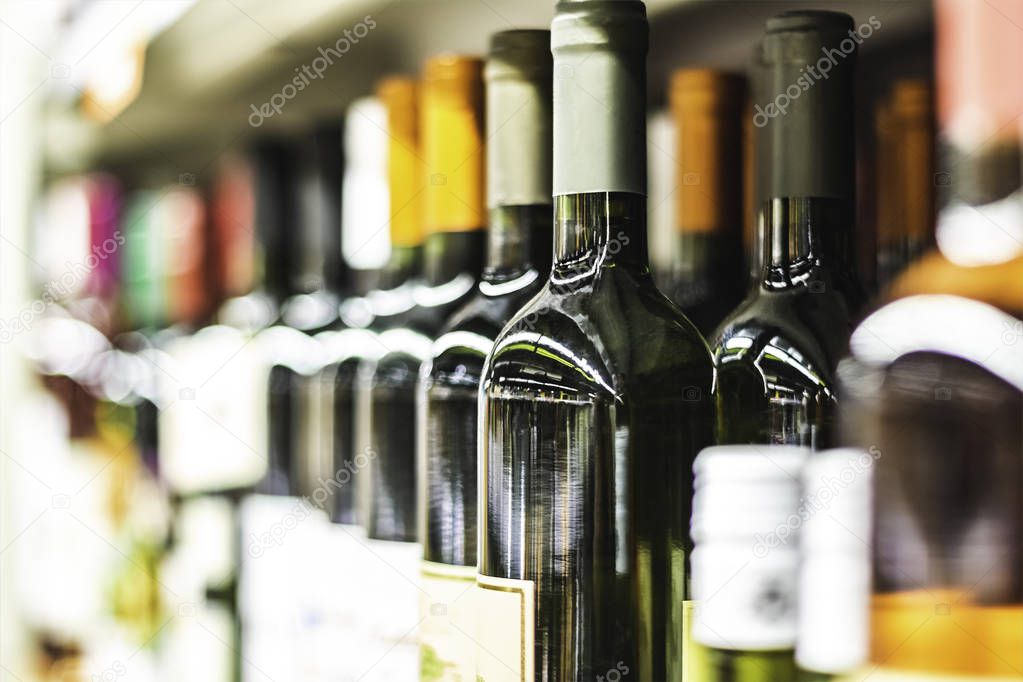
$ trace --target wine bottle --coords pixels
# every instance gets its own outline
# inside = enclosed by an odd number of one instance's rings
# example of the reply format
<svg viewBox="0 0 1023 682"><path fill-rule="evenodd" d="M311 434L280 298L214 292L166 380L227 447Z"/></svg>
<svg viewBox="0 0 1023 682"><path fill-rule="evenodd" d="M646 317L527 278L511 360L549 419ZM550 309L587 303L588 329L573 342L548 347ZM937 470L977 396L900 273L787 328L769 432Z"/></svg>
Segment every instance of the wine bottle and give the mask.
<svg viewBox="0 0 1023 682"><path fill-rule="evenodd" d="M878 223L878 247L877 262L878 286L883 289L908 265L921 256L933 240L934 206L934 147L932 93L926 82L915 79L899 79L893 86L891 96L881 107L877 116L878 160L877 185Z"/></svg>
<svg viewBox="0 0 1023 682"><path fill-rule="evenodd" d="M799 668L799 682L822 682L839 679L858 670L866 660L868 632L867 623L870 588L870 501L871 477L876 452L847 448L818 452L807 460L802 477L802 525L800 529L800 558L798 592L798 634L796 648L796 662Z"/></svg>
<svg viewBox="0 0 1023 682"><path fill-rule="evenodd" d="M410 679L417 675L419 650L413 631L418 623L420 550L417 531L416 418L415 391L421 362L428 356L430 344L446 319L471 297L481 272L485 238L482 108L482 60L460 56L444 56L428 59L423 72L420 117L421 153L425 176L423 225L426 234L421 281L414 291L414 306L377 338L386 350L379 360L360 369L359 391L366 404L358 419L370 456L367 473L366 514L363 518L371 550L387 567L376 571L366 592L373 601L371 629L377 638L367 646L380 659L369 673L373 679Z"/></svg>
<svg viewBox="0 0 1023 682"><path fill-rule="evenodd" d="M627 674L642 680L680 679L683 605L687 597L685 570L692 459L711 439L713 370L709 350L699 333L653 285L648 266L645 221L645 59L649 31L642 2L559 2L552 28L554 64L553 185L555 211L553 268L544 289L515 315L496 340L485 365L480 395L480 513L477 613L487 620L478 632L477 675L489 681L507 679L572 680Z"/></svg>
<svg viewBox="0 0 1023 682"><path fill-rule="evenodd" d="M150 263L137 268L153 295L149 300L166 311L161 317L177 322L175 327L149 333L153 346L143 351L160 386L160 412L156 422L161 475L173 496L174 512L172 539L163 582L173 587L173 609L192 613L193 618L175 619L166 630L166 645L175 663L173 674L196 679L241 679L240 622L237 595L241 527L237 505L239 494L261 478L266 462L261 410L265 396L261 357L251 342L252 332L270 320L270 305L256 279L259 238L254 235L254 171L268 162L258 149L249 154L221 160L214 174L202 238L197 238L194 227L177 236L179 243L158 248L150 241ZM171 234L200 219L203 210L196 201L179 196L169 206L163 202L146 215L156 222L156 232ZM228 646L208 647L207 638L224 641ZM190 310L194 320L182 320L182 312ZM209 252L197 258L200 247ZM209 324L211 313L218 323Z"/></svg>
<svg viewBox="0 0 1023 682"><path fill-rule="evenodd" d="M669 96L676 133L676 189L675 194L676 250L669 284L664 290L703 334L708 335L742 301L746 286L742 241L743 197L742 143L745 84L741 78L726 73L705 69L682 69L672 74Z"/></svg>
<svg viewBox="0 0 1023 682"><path fill-rule="evenodd" d="M794 656L797 628L797 588L801 518L805 512L800 503L800 476L809 452L805 447L766 446L718 446L702 450L694 465L695 481L692 522L692 587L694 600L693 639L705 647L703 669L695 672L699 682L794 682L797 678Z"/></svg>
<svg viewBox="0 0 1023 682"><path fill-rule="evenodd" d="M873 679L1018 680L1023 667L1023 397L1023 252L1019 236L1023 233L1023 138L1018 123L1023 91L1005 85L1023 51L1012 24L1023 21L1023 7L1013 2L965 3L944 1L935 4L939 146L939 205L936 232L938 249L911 266L891 286L892 301L865 319L851 336L851 357L839 368L846 397L841 416L843 437L852 445L877 449L874 471L869 664Z"/></svg>
<svg viewBox="0 0 1023 682"><path fill-rule="evenodd" d="M259 354L259 362L251 371L258 378L265 425L265 468L261 479L242 494L239 510L241 552L238 591L242 667L241 680L252 680L264 675L287 677L308 677L300 651L307 638L306 624L318 621L318 603L309 592L315 561L313 557L318 525L326 522L321 511L304 494L302 477L304 421L308 414L308 380L323 363L323 349L311 335L287 322L305 321L297 312L315 289L306 253L309 241L320 225L310 203L309 177L304 170L309 148L306 141L281 139L264 142L263 155L272 165L260 165L257 219L271 237L266 257L273 259L266 273L280 314L273 325L256 333L251 343Z"/></svg>
<svg viewBox="0 0 1023 682"><path fill-rule="evenodd" d="M473 298L447 321L422 367L418 388L420 441L418 455L423 549L420 642L420 680L475 680L472 599L477 560L477 401L481 371L494 340L510 317L539 291L549 269L552 239L551 174L551 92L552 70L549 30L509 30L492 35L486 67L487 201L489 220L486 267Z"/></svg>
<svg viewBox="0 0 1023 682"><path fill-rule="evenodd" d="M766 443L826 446L830 440L836 399L834 370L845 349L863 294L855 269L851 239L853 188L852 73L858 44L848 32L872 30L868 23L857 29L849 16L835 12L793 11L769 19L757 59L754 119L758 173L759 220L763 239L761 275L744 302L722 323L712 343L717 367L717 438L719 443ZM804 67L822 58L830 70L816 78Z"/></svg>
<svg viewBox="0 0 1023 682"><path fill-rule="evenodd" d="M322 548L334 579L329 595L332 640L324 649L329 651L334 678L353 678L370 672L380 657L374 623L379 621L375 592L367 589L378 575L391 573L387 558L368 548L364 528L366 479L370 456L375 456L366 435L358 432L359 412L366 409L365 397L359 395L358 378L361 367L371 367L385 349L377 336L398 323L414 304L412 296L422 261L422 220L419 197L424 183L419 160L417 83L405 76L388 76L377 85L376 96L361 98L350 106L345 118L347 163L343 194L343 242L385 226L389 227L390 256L376 277L379 287L360 299L350 299L341 310L347 326L329 341L331 362L322 372L332 384L332 431L329 445L337 484L331 505L331 536ZM413 603L404 606L397 617L403 623L415 608ZM353 313L361 309L369 318L369 325ZM353 247L348 258L360 259Z"/></svg>

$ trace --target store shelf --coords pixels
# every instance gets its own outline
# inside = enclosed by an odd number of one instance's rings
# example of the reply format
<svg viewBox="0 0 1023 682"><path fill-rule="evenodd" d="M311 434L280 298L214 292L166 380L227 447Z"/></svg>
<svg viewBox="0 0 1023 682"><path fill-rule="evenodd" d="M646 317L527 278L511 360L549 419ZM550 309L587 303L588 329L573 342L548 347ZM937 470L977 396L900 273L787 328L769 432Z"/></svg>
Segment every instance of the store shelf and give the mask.
<svg viewBox="0 0 1023 682"><path fill-rule="evenodd" d="M383 73L415 70L424 57L444 50L483 53L490 33L510 27L548 26L554 10L551 0L474 0L468 3L449 0L201 0L153 39L146 46L141 88L136 99L111 121L102 124L84 116L76 102L54 102L47 110L47 170L57 174L97 166L143 163L166 164L197 170L242 135L298 126L314 118L338 115L352 99L368 92ZM650 92L654 103L662 96L662 84L671 69L683 64L704 64L742 69L767 17L788 8L813 6L849 12L861 20L875 14L884 26L863 49L868 52L930 31L930 3L926 0L876 0L846 1L767 0L754 4L724 0L652 0L647 4L651 23ZM250 114L293 79L297 67L307 64L368 16L375 25L361 41L257 130L249 122Z"/></svg>

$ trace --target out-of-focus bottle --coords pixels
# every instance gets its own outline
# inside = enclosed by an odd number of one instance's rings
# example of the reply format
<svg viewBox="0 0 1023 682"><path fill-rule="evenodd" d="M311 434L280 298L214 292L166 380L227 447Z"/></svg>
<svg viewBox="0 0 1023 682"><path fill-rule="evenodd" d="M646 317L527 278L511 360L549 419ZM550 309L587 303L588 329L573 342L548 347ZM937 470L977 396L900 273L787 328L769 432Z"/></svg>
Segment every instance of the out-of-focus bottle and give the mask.
<svg viewBox="0 0 1023 682"><path fill-rule="evenodd" d="M1009 86L1023 54L1015 24L1023 23L1023 5L1005 0L976 3L943 0L937 3L938 89L941 158L936 176L942 195L936 230L938 249L907 270L890 289L893 301L864 320L851 337L851 356L839 370L847 399L841 418L845 441L876 449L869 671L871 680L1019 680L1023 666L1023 318L1023 202L1019 114L1023 109L1023 89Z"/></svg>
<svg viewBox="0 0 1023 682"><path fill-rule="evenodd" d="M927 82L917 79L900 79L893 85L890 97L879 106L876 116L877 145L877 285L883 289L911 263L921 256L933 241L934 207L934 131L932 91Z"/></svg>

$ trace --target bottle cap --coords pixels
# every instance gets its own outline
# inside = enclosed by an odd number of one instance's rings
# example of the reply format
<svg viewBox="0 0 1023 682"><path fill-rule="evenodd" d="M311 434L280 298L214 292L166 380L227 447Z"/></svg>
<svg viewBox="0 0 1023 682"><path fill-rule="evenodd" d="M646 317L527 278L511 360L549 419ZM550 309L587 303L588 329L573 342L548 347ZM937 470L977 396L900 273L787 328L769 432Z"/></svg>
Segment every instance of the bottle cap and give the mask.
<svg viewBox="0 0 1023 682"><path fill-rule="evenodd" d="M676 142L676 157L678 165L678 189L675 193L676 225L681 232L707 232L739 229L742 218L742 205L737 196L729 196L730 192L737 195L743 181L742 153L743 145L743 106L745 98L745 84L742 78L728 73L707 69L681 69L672 74L669 97L674 121L678 131Z"/></svg>
<svg viewBox="0 0 1023 682"><path fill-rule="evenodd" d="M554 58L554 130L553 191L555 196L600 192L625 192L646 195L646 152L645 137L646 103L645 61L648 45L648 27L644 4L637 0L573 0L557 4L551 41Z"/></svg>
<svg viewBox="0 0 1023 682"><path fill-rule="evenodd" d="M345 118L344 135L346 165L342 186L342 253L347 264L356 269L370 269L382 267L389 255L389 236L382 228L389 223L389 195L387 175L387 160L388 144L386 111L380 100L374 97L363 97L350 104Z"/></svg>
<svg viewBox="0 0 1023 682"><path fill-rule="evenodd" d="M418 111L418 86L412 78L400 76L392 76L381 81L377 89L377 94L386 111L387 125L387 170L389 197L390 236L392 246L402 247L415 246L422 243L423 237L420 195L423 183L422 165L419 156Z"/></svg>
<svg viewBox="0 0 1023 682"><path fill-rule="evenodd" d="M426 181L425 186L424 225L426 233L467 231L482 229L486 224L484 176L485 170L485 140L483 132L483 61L475 57L452 55L442 55L427 60L423 72L420 128L422 156L425 166Z"/></svg>
<svg viewBox="0 0 1023 682"><path fill-rule="evenodd" d="M489 208L501 206L525 206L551 203L552 95L552 58L550 50L550 32L543 30L511 30L494 34L485 68L487 133L487 204Z"/></svg>

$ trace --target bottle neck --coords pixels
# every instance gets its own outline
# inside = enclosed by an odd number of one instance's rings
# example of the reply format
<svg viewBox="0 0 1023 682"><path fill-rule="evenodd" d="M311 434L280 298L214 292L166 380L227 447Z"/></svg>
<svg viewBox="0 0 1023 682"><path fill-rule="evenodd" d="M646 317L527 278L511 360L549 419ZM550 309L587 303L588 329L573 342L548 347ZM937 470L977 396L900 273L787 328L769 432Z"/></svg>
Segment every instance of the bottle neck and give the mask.
<svg viewBox="0 0 1023 682"><path fill-rule="evenodd" d="M476 279L482 272L486 247L486 230L477 229L466 231L436 232L428 235L424 246L423 265L423 281L428 286L437 286L449 282L466 273Z"/></svg>
<svg viewBox="0 0 1023 682"><path fill-rule="evenodd" d="M761 253L762 262L760 282L762 288L773 290L820 286L819 277L822 269L842 278L855 276L851 226L852 207L848 201L839 199L798 197L771 199L762 206L760 218L763 226Z"/></svg>
<svg viewBox="0 0 1023 682"><path fill-rule="evenodd" d="M676 234L676 251L672 271L672 279L679 284L717 281L731 283L737 279L742 279L742 266L744 259L741 242L735 234L723 230L706 232L683 231Z"/></svg>
<svg viewBox="0 0 1023 682"><path fill-rule="evenodd" d="M397 288L419 277L422 269L423 255L423 248L420 244L411 246L392 246L390 259L379 275L379 289L385 290Z"/></svg>
<svg viewBox="0 0 1023 682"><path fill-rule="evenodd" d="M524 206L500 206L490 210L487 244L487 257L483 277L485 281L496 283L516 278L531 268L544 272L549 271L552 243L552 207L548 205L528 205Z"/></svg>
<svg viewBox="0 0 1023 682"><path fill-rule="evenodd" d="M571 281L597 273L601 268L622 267L637 273L648 272L646 229L646 198L640 194L621 192L596 192L555 196L554 257L552 280Z"/></svg>

